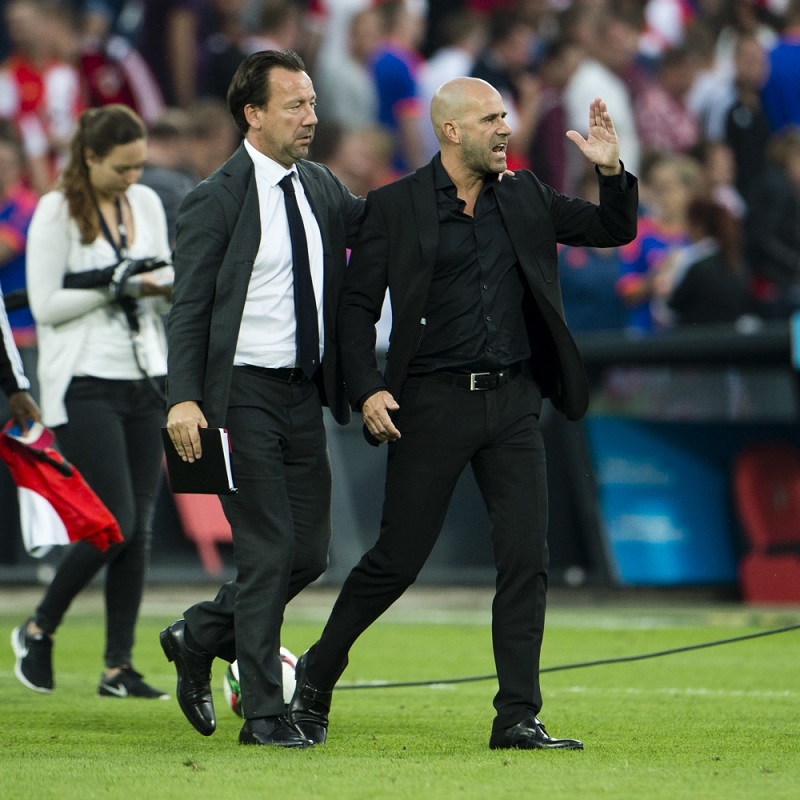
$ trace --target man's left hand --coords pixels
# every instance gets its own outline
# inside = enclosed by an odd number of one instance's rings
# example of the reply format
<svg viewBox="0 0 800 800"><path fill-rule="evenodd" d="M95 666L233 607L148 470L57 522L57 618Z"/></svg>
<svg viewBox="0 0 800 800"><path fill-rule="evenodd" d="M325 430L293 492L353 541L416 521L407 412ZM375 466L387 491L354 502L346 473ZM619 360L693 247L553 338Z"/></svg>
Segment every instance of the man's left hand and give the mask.
<svg viewBox="0 0 800 800"><path fill-rule="evenodd" d="M565 134L592 163L596 164L603 175L621 174L622 169L619 158L619 143L612 119L604 101L596 97L590 106L588 138L584 139L577 131L571 130Z"/></svg>

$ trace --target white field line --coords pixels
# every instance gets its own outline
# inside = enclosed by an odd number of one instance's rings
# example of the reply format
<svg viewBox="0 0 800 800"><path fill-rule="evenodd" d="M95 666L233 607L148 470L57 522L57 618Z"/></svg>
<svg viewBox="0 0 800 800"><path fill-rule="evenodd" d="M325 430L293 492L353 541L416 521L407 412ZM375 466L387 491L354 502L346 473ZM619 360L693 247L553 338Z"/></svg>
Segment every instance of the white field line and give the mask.
<svg viewBox="0 0 800 800"><path fill-rule="evenodd" d="M653 695L687 697L730 698L743 698L768 700L772 699L779 700L800 698L800 692L792 690L739 689L708 688L704 687L659 687L646 688L636 687L598 687L576 685L568 687L548 688L547 692L548 696L563 694L614 694L632 696L649 696Z"/></svg>

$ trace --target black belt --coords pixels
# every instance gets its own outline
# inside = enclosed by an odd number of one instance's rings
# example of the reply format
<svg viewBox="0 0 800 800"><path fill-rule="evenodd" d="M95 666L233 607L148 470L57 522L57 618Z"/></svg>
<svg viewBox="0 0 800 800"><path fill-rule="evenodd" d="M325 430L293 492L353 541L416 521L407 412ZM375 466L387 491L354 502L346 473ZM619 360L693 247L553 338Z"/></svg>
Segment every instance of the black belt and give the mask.
<svg viewBox="0 0 800 800"><path fill-rule="evenodd" d="M498 388L520 373L522 368L519 363L501 370L473 373L457 373L441 371L430 373L427 377L449 383L455 387L472 391L484 391Z"/></svg>
<svg viewBox="0 0 800 800"><path fill-rule="evenodd" d="M267 368L250 365L246 365L247 369L254 370L263 375L290 384L302 383L308 379L301 367Z"/></svg>

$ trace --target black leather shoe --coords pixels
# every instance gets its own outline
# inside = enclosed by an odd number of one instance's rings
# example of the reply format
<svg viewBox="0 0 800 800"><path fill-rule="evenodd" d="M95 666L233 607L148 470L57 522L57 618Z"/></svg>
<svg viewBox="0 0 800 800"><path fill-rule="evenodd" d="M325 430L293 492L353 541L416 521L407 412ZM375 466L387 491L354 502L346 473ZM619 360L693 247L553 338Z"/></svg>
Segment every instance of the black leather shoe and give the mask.
<svg viewBox="0 0 800 800"><path fill-rule="evenodd" d="M239 738L240 744L244 744L285 747L290 748L304 748L313 747L314 743L303 736L289 721L286 717L282 716L247 719L240 733Z"/></svg>
<svg viewBox="0 0 800 800"><path fill-rule="evenodd" d="M308 657L308 650L298 659L295 670L296 684L294 693L289 706L289 718L292 724L308 739L316 744L324 744L327 735L328 721L332 696L332 690L322 691L312 686L308 681L305 675Z"/></svg>
<svg viewBox="0 0 800 800"><path fill-rule="evenodd" d="M190 649L186 642L184 619L179 619L160 633L160 642L167 659L175 664L177 675L177 685L176 694L181 710L197 731L206 736L210 735L215 731L216 723L210 683L213 658L211 654Z"/></svg>
<svg viewBox="0 0 800 800"><path fill-rule="evenodd" d="M581 741L573 739L556 739L549 736L539 718L525 720L511 727L492 732L489 744L491 749L561 749L582 750L584 745Z"/></svg>

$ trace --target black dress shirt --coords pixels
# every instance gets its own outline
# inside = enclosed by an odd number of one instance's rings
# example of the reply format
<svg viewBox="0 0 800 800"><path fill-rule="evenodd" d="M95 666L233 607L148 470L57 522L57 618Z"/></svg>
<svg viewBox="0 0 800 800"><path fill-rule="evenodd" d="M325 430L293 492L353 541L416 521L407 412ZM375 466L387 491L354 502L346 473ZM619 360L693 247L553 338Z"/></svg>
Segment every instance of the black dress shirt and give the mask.
<svg viewBox="0 0 800 800"><path fill-rule="evenodd" d="M434 160L434 175L439 225L439 245L418 348L409 366L408 374L423 374L441 370L457 372L476 372L500 369L530 358L530 349L523 312L523 301L527 288L510 239L502 221L495 194L496 176L488 176L475 204L474 218L464 213L464 202L457 197L456 188L437 156Z"/></svg>

